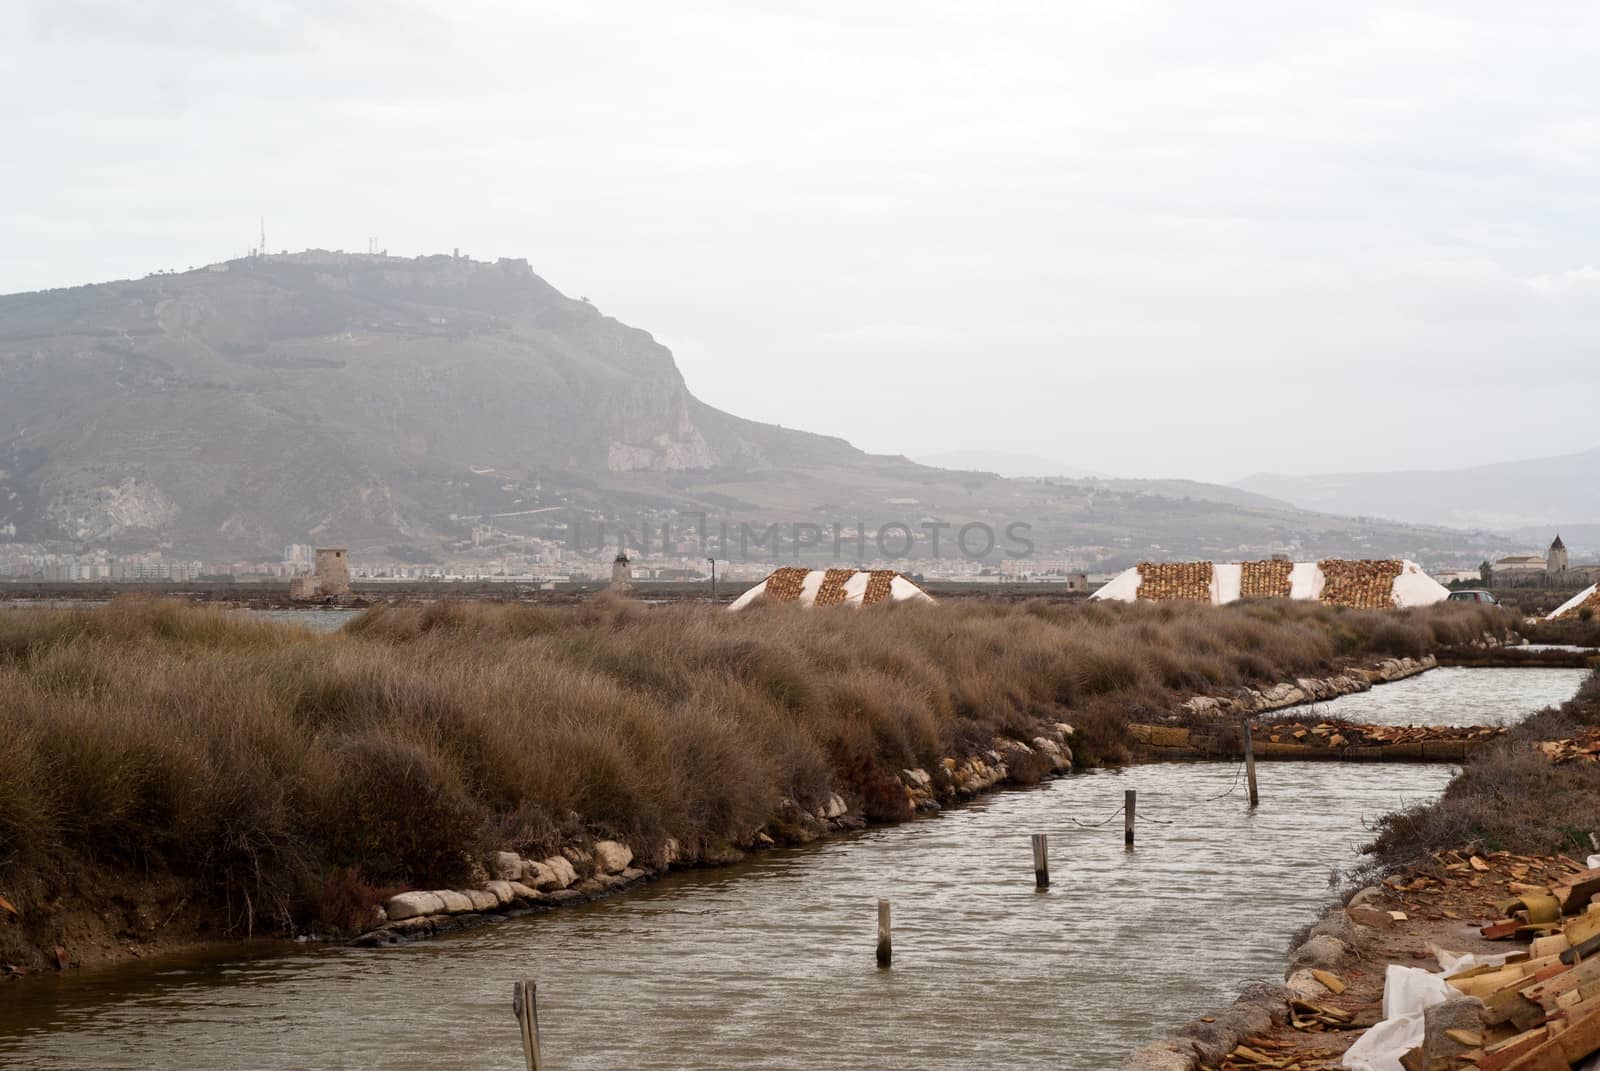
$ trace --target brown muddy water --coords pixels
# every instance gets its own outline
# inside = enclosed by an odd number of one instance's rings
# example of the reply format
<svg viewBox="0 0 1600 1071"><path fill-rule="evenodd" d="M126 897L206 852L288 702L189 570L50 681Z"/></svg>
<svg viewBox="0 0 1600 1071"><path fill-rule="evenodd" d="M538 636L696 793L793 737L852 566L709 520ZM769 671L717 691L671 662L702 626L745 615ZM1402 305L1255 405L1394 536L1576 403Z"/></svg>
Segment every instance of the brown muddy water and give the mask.
<svg viewBox="0 0 1600 1071"><path fill-rule="evenodd" d="M737 867L679 873L622 897L386 950L309 946L264 957L182 961L0 987L0 1067L10 1069L519 1068L521 1059L509 996L514 979L537 979L545 1065L551 1069L1034 1068L1104 1071L1132 1048L1231 1000L1249 980L1281 978L1287 941L1335 894L1329 883L1356 866L1374 818L1436 796L1455 771L1446 766L1271 763L1260 769L1262 806L1247 810L1236 764L1188 762L1084 773L1030 790L1001 793L925 820L763 855ZM1518 693L1535 708L1569 696L1578 682L1559 670L1433 672L1435 710L1484 685L1475 674L1534 673ZM880 972L873 957L877 897L894 901L894 967ZM1029 833L1049 833L1053 884L1047 894L1034 891ZM1126 788L1138 789L1138 847L1124 850L1119 810ZM1404 694L1396 683L1370 694Z"/></svg>

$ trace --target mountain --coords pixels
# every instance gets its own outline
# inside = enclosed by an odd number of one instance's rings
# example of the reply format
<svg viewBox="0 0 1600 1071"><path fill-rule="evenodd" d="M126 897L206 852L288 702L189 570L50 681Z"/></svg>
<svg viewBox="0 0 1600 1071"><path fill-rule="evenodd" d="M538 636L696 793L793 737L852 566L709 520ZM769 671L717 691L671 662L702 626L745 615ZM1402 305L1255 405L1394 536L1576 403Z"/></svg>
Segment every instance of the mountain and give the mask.
<svg viewBox="0 0 1600 1071"><path fill-rule="evenodd" d="M1241 480L1234 486L1288 501L1300 507L1348 515L1382 517L1404 522L1505 530L1535 528L1544 530L1547 543L1550 528L1600 522L1600 496L1593 492L1594 475L1600 468L1599 448L1581 453L1457 469L1296 476L1262 473Z"/></svg>
<svg viewBox="0 0 1600 1071"><path fill-rule="evenodd" d="M520 259L485 263L449 256L406 258L312 251L229 261L186 273L0 297L0 559L25 553L153 550L211 560L276 558L286 543L344 544L360 557L422 561L592 543L597 554L622 531L668 531L676 554L704 556L704 533L754 525L754 558L775 556L760 540L770 525L841 532L901 525L918 537L917 556L942 532L948 549L960 525L981 525L998 534L1018 523L1038 554L1115 567L1143 557L1244 557L1279 550L1302 554L1403 554L1423 560L1472 561L1501 546L1492 537L1304 512L1247 492L1179 481L1009 480L988 472L928 467L901 457L869 455L838 439L743 420L705 405L689 391L669 352L647 335L555 290ZM1018 556L1021 540L1003 541L988 557Z"/></svg>
<svg viewBox="0 0 1600 1071"><path fill-rule="evenodd" d="M917 463L937 468L989 472L1008 478L1039 478L1044 477L1089 478L1104 476L1096 471L1069 465L1052 459L1028 454L981 450L953 450L918 456L914 459Z"/></svg>

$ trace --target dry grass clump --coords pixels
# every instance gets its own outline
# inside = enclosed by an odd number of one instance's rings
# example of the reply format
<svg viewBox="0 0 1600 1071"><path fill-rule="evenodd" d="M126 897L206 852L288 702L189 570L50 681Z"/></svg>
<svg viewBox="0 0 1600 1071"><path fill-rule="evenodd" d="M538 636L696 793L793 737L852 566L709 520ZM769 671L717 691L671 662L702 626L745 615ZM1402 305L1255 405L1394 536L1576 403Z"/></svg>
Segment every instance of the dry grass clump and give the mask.
<svg viewBox="0 0 1600 1071"><path fill-rule="evenodd" d="M330 636L228 612L133 600L83 612L0 611L0 892L24 908L47 901L88 867L184 875L244 920L285 920L311 906L331 920L362 914L375 887L457 883L486 848L548 851L580 831L623 837L647 860L671 836L692 856L747 842L789 797L810 808L838 790L874 819L903 816L899 771L987 745L996 734L1027 738L1044 722L1073 722L1080 760L1121 760L1126 720L1170 708L1175 694L1274 681L1330 668L1344 655L1461 640L1501 622L1478 607L1442 607L1431 613L1361 614L1312 604L1262 603L1220 608L1172 604L888 604L867 610L760 605L738 615L691 605L653 609L606 596L572 608L480 603L375 608Z"/></svg>
<svg viewBox="0 0 1600 1071"><path fill-rule="evenodd" d="M1371 848L1384 866L1401 866L1421 859L1430 852L1477 841L1487 850L1505 850L1522 854L1589 853L1588 832L1600 828L1600 763L1555 764L1528 747L1533 740L1566 738L1578 730L1600 724L1600 676L1591 676L1573 699L1560 708L1544 710L1515 727L1505 742L1476 754L1438 801L1386 816L1378 822L1378 837Z"/></svg>

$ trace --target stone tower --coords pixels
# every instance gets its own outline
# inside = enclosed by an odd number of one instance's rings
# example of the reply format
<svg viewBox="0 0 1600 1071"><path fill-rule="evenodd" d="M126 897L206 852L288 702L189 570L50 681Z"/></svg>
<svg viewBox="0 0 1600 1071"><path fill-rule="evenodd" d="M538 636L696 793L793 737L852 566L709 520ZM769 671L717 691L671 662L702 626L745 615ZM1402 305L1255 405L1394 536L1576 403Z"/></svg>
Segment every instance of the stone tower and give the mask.
<svg viewBox="0 0 1600 1071"><path fill-rule="evenodd" d="M1547 571L1551 574L1562 574L1568 569L1568 552L1559 534L1558 534L1549 549L1547 556Z"/></svg>
<svg viewBox="0 0 1600 1071"><path fill-rule="evenodd" d="M317 548L315 552L315 576L319 593L325 596L345 596L350 594L350 577L348 567L346 548Z"/></svg>
<svg viewBox="0 0 1600 1071"><path fill-rule="evenodd" d="M631 563L624 550L619 547L619 552L614 560L610 585L613 590L626 591L630 589L632 580L631 569Z"/></svg>

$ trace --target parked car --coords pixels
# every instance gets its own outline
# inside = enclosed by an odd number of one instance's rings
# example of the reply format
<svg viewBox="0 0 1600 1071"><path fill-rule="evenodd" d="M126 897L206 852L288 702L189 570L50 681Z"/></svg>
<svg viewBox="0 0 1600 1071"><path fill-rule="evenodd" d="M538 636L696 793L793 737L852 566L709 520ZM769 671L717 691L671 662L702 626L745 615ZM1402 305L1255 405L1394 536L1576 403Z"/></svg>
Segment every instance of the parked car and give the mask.
<svg viewBox="0 0 1600 1071"><path fill-rule="evenodd" d="M1491 592L1481 589L1471 589L1450 592L1449 601L1471 602L1492 605L1499 605L1499 601Z"/></svg>

